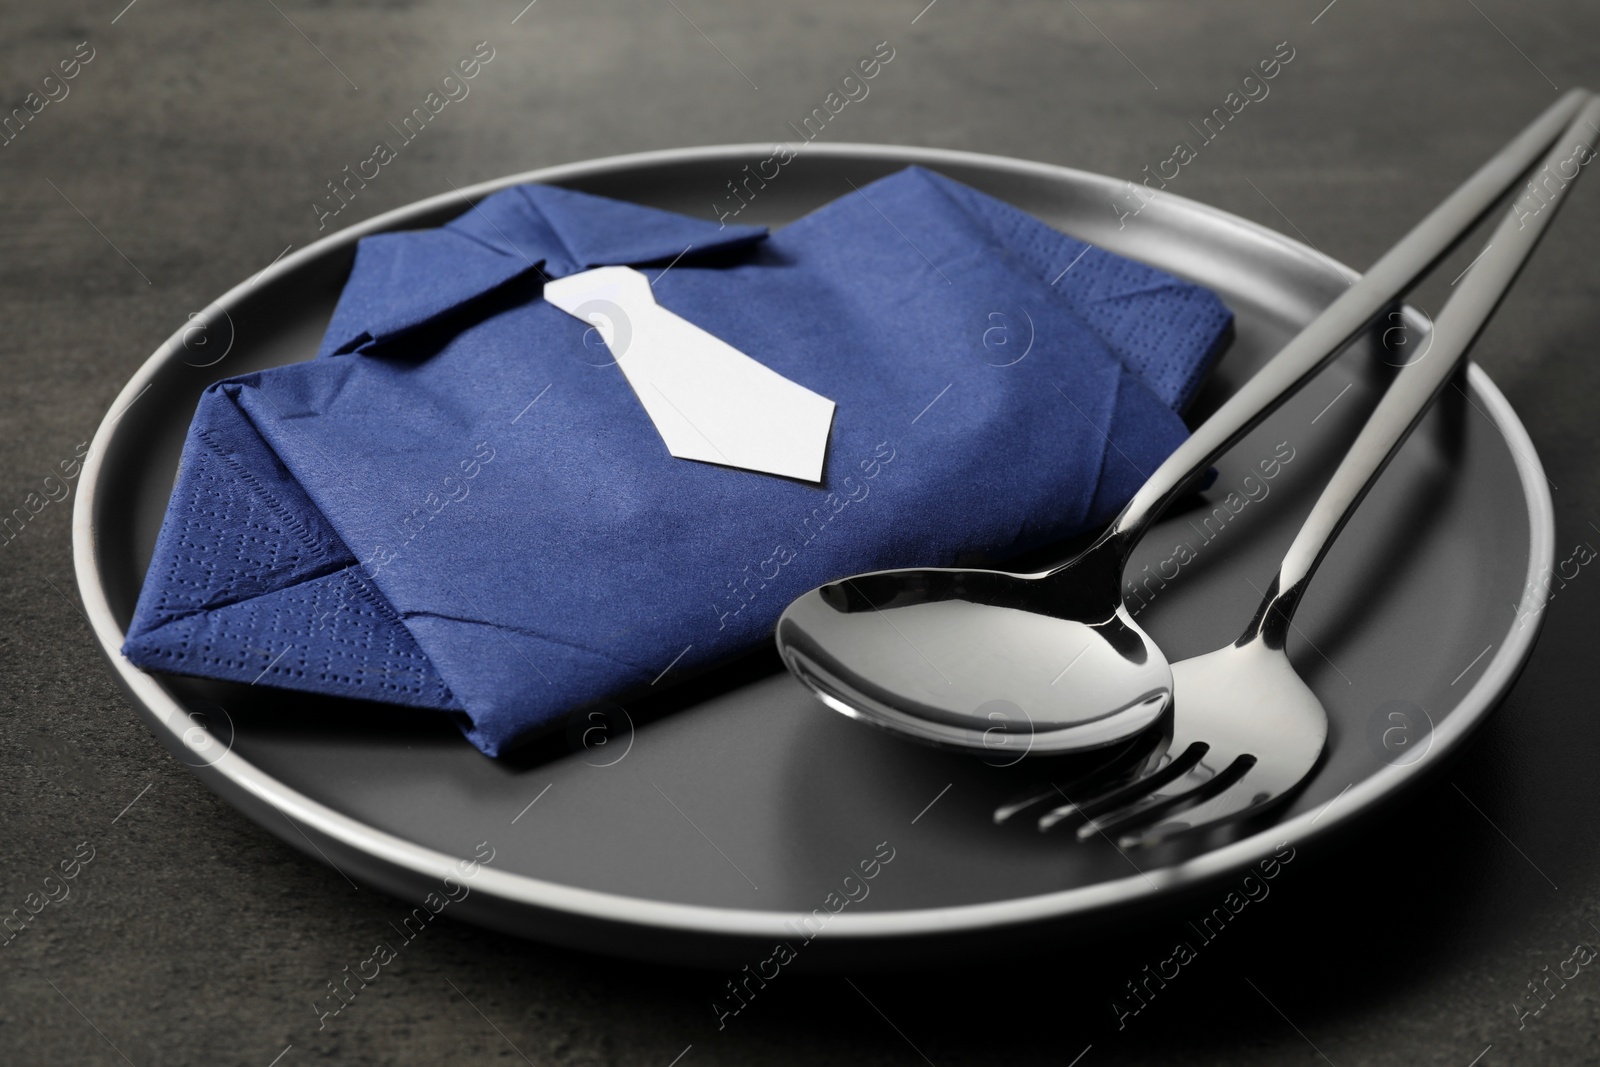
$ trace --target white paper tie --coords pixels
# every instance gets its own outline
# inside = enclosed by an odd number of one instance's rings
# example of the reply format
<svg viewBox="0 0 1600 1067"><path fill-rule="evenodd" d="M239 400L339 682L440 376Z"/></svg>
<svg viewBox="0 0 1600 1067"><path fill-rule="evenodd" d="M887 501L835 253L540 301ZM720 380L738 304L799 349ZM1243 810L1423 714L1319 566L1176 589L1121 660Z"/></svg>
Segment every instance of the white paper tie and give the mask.
<svg viewBox="0 0 1600 1067"><path fill-rule="evenodd" d="M706 331L657 304L647 277L629 266L605 266L551 281L545 285L544 296L551 304L596 328L673 456L817 482L821 480L834 402L780 375Z"/></svg>

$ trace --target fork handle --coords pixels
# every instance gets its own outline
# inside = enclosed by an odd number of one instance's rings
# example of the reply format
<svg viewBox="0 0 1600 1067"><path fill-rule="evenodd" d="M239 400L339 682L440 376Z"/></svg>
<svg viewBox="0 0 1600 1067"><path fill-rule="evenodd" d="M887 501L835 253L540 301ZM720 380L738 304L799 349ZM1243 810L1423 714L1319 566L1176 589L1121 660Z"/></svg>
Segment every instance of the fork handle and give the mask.
<svg viewBox="0 0 1600 1067"><path fill-rule="evenodd" d="M1449 380L1453 377L1551 222L1581 170L1595 158L1594 144L1600 137L1600 97L1592 96L1546 155L1534 181L1551 194L1549 201L1530 193L1515 200L1479 257L1456 283L1457 289L1435 320L1427 349L1397 373L1292 543L1277 576L1240 644L1259 637L1271 647L1281 648L1293 614L1313 574L1349 518Z"/></svg>
<svg viewBox="0 0 1600 1067"><path fill-rule="evenodd" d="M1100 539L1115 542L1123 564L1145 531L1201 471L1280 406L1452 250L1553 143L1591 94L1576 88L1566 93L1444 200L1263 367L1161 464Z"/></svg>

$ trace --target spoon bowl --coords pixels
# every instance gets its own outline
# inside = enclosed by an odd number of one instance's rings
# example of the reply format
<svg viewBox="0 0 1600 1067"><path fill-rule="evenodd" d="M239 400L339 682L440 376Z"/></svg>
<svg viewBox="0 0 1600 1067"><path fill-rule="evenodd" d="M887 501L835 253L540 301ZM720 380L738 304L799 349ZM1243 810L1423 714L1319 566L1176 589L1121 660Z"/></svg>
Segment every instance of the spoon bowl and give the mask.
<svg viewBox="0 0 1600 1067"><path fill-rule="evenodd" d="M1090 551L1064 569L1032 575L973 569L918 569L869 573L822 586L793 601L777 624L777 642L786 665L830 706L854 718L934 745L1015 755L1076 751L1114 743L1150 726L1170 705L1173 681L1166 659L1124 608L1108 554Z"/></svg>

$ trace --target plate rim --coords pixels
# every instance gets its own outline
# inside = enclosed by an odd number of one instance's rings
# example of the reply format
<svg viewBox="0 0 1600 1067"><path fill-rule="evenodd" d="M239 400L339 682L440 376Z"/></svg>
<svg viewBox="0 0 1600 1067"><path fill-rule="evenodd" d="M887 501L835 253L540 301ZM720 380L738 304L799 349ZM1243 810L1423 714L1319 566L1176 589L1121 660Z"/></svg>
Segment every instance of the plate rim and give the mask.
<svg viewBox="0 0 1600 1067"><path fill-rule="evenodd" d="M1106 906L1138 905L1209 881L1268 857L1280 842L1306 843L1334 832L1404 785L1415 771L1450 755L1507 694L1531 653L1544 621L1535 579L1555 561L1555 519L1547 479L1525 427L1497 386L1476 363L1468 363L1467 379L1490 421L1504 435L1527 502L1530 540L1523 592L1514 618L1532 617L1532 625L1511 628L1480 676L1433 732L1433 744L1422 759L1382 768L1323 806L1183 861L1129 877L1024 897L947 906L833 915L816 939L833 942L916 936L950 936L1078 917ZM119 684L157 738L173 752L183 751L188 713L153 677L133 666L120 652L125 635L113 616L100 576L97 517L100 477L122 413L173 359L180 359L188 326L182 326L146 358L114 400L97 428L83 466L73 508L72 539L75 575L89 625ZM506 904L655 932L758 939L784 937L798 912L733 908L663 901L570 885L483 865L473 879L473 888ZM370 826L289 787L230 750L191 771L253 821L303 852L298 842L263 817L267 805L339 847L381 862L402 875L438 879L467 857L451 855ZM206 305L226 311L286 273L361 240L458 202L468 208L486 195L527 182L556 182L688 162L746 160L771 153L766 142L667 149L610 156L530 170L413 201L328 235L278 260ZM1120 180L1075 168L985 153L867 143L804 145L807 154L875 162L976 167L1118 191ZM1351 282L1360 274L1282 233L1187 197L1163 193L1176 210L1200 215L1343 274ZM1341 800L1340 812L1322 821ZM254 810L238 801L259 802Z"/></svg>

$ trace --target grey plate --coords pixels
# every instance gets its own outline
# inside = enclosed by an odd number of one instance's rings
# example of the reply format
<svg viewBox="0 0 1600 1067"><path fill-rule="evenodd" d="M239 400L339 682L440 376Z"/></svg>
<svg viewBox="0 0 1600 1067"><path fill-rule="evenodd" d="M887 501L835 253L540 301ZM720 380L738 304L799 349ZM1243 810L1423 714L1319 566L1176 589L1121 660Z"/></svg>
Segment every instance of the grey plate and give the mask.
<svg viewBox="0 0 1600 1067"><path fill-rule="evenodd" d="M299 250L228 294L159 348L129 383L96 435L75 508L74 543L78 581L96 634L120 682L155 733L213 789L277 836L345 873L416 903L483 840L495 851L448 914L500 930L581 948L680 963L736 966L765 958L779 937L798 945L806 965L854 965L1005 951L1104 931L1269 855L1280 841L1304 844L1379 804L1461 742L1505 692L1531 649L1539 618L1534 578L1553 561L1553 516L1543 473L1523 427L1488 377L1475 366L1414 435L1332 551L1300 614L1292 657L1333 718L1329 751L1308 785L1269 822L1130 858L1103 841L1086 846L989 821L995 803L1053 770L1035 759L1007 768L904 743L829 712L764 656L691 684L663 705L586 723L517 762L486 760L438 715L142 674L118 654L171 488L184 433L200 390L220 378L311 356L364 234L442 224L466 207L454 193L394 211ZM1237 336L1194 414L1202 416L1345 286L1351 272L1277 233L1168 194L1119 229L1110 203L1123 183L1069 169L966 153L870 146L810 145L737 218L777 226L892 170L918 162L1016 204L1064 231L1213 287L1237 314ZM1223 461L1205 507L1167 517L1129 568L1149 602L1139 616L1173 661L1236 637L1302 517L1401 355L1426 343L1421 327L1387 335L1354 348ZM767 146L728 146L621 157L520 174L465 190L472 199L516 183L541 180L705 217L731 180L772 153ZM1211 510L1284 441L1295 457L1225 524ZM848 874L886 843L894 858L835 915ZM803 944L787 924L819 908L830 916L820 935ZM1183 543L1196 558L1167 563Z"/></svg>

